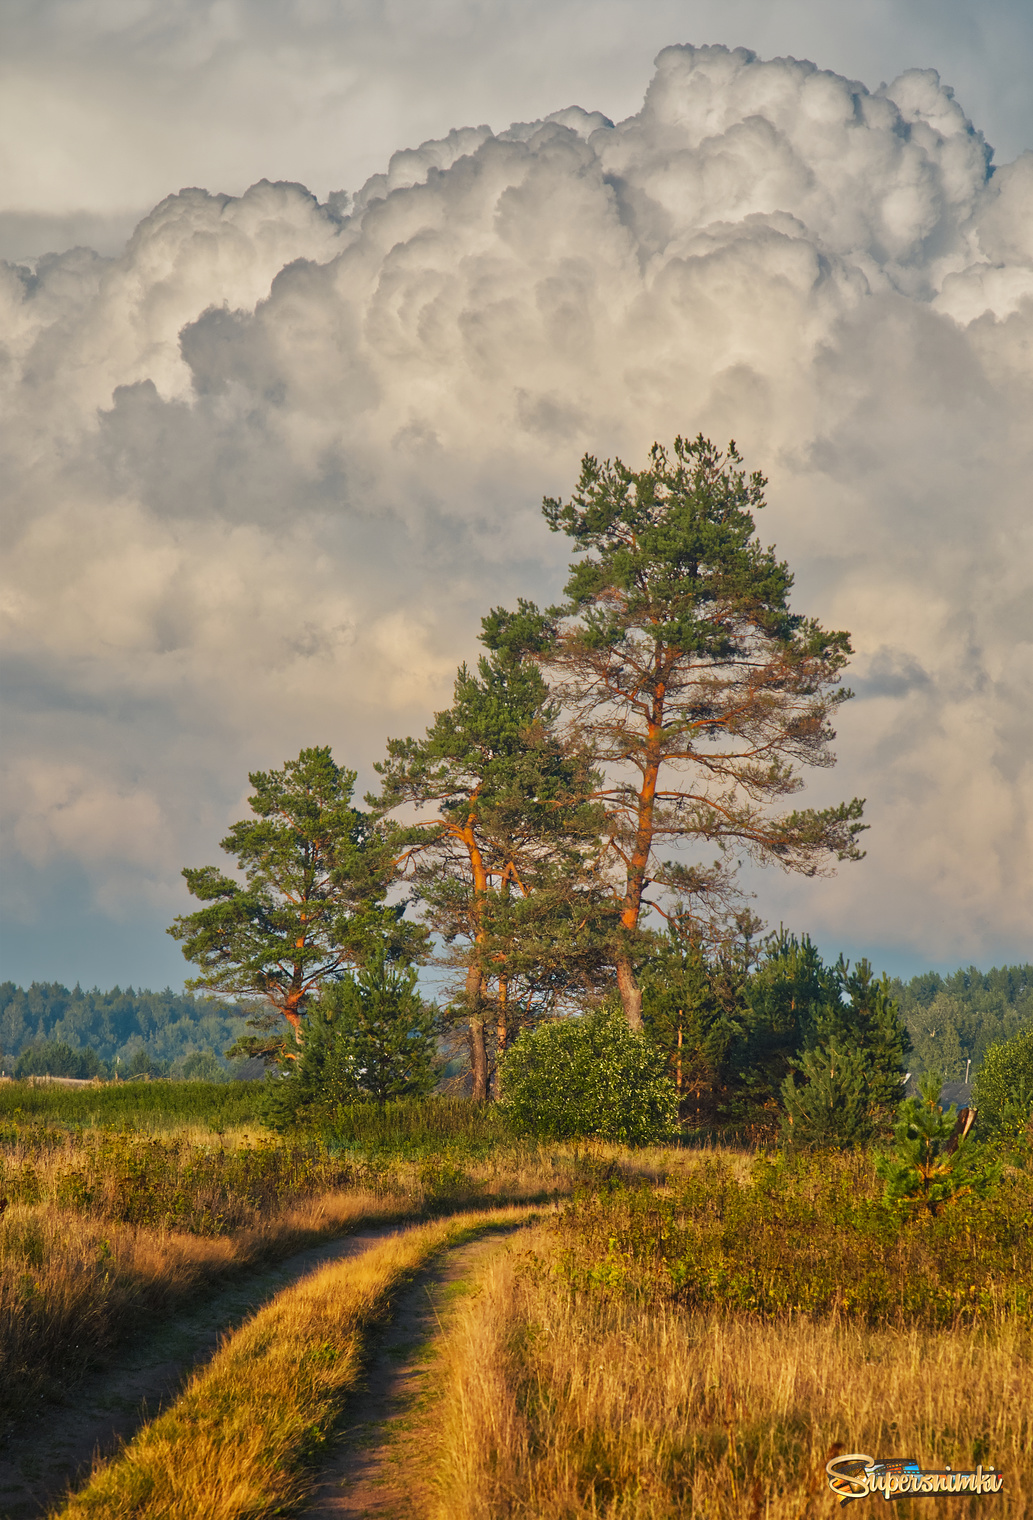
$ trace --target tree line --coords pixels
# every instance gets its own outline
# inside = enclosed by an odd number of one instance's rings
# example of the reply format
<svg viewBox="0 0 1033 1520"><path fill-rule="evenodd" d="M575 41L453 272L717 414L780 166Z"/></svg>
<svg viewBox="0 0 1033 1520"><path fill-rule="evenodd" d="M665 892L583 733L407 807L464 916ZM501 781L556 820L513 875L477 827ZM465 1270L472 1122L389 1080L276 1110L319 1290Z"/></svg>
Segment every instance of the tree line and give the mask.
<svg viewBox="0 0 1033 1520"><path fill-rule="evenodd" d="M191 994L116 987L105 991L66 987L58 983L33 983L27 990L9 981L0 984L0 1069L17 1076L49 1074L82 1078L134 1075L192 1075L212 1079L229 1071L218 1053L245 1032L248 1010L209 996L200 998Z"/></svg>
<svg viewBox="0 0 1033 1520"><path fill-rule="evenodd" d="M966 1073L973 1075L983 1064L989 1048L1012 1040L1033 1021L1033 964L998 967L984 973L971 965L945 977L931 971L912 978L906 983L894 978L889 985L913 1041L912 1066L916 1072L932 1071L945 1082L965 1081Z"/></svg>

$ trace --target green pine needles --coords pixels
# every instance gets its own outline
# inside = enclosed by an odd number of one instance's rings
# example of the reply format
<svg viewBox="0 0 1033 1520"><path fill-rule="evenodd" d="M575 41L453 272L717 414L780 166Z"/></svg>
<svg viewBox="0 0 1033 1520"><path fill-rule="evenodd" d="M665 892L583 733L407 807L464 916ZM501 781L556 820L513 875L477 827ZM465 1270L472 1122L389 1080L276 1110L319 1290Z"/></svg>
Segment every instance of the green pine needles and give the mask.
<svg viewBox="0 0 1033 1520"><path fill-rule="evenodd" d="M899 1122L894 1133L896 1156L877 1158L877 1174L884 1179L886 1202L907 1210L925 1210L936 1217L945 1205L967 1195L984 1196L1000 1179L1000 1166L987 1158L973 1138L967 1122L968 1110L959 1115L953 1106L945 1111L939 1102L940 1078L934 1073L926 1073L920 1083L920 1097L906 1100L901 1109Z"/></svg>
<svg viewBox="0 0 1033 1520"><path fill-rule="evenodd" d="M853 971L843 958L827 981L827 999L813 1011L801 1032L805 1048L795 1062L796 1069L782 1084L784 1139L793 1147L849 1147L867 1144L887 1123L897 1108L905 1079L904 1059L911 1046L895 1001L889 995L887 981L875 982L870 964L862 959Z"/></svg>
<svg viewBox="0 0 1033 1520"><path fill-rule="evenodd" d="M804 1052L799 1059L799 1072L805 1079L803 1086L797 1086L793 1074L788 1077L782 1088L785 1110L783 1131L786 1139L794 1146L844 1148L866 1144L874 1134L868 1064L865 1054L831 1040L827 1045Z"/></svg>
<svg viewBox="0 0 1033 1520"><path fill-rule="evenodd" d="M356 773L336 764L328 747L313 747L275 771L250 773L252 817L234 824L220 847L233 858L243 882L210 866L182 871L190 892L206 906L176 919L168 932L183 944L183 955L200 969L187 986L227 996L263 998L269 1012L249 1021L264 1034L240 1039L231 1053L280 1057L285 1050L284 1020L288 1027L287 1045L300 1043L302 1018L319 988L351 966L364 964L369 951L387 935L393 952L408 957L423 946L425 931L401 921L404 908L385 902L394 874L392 857L373 816L351 805Z"/></svg>
<svg viewBox="0 0 1033 1520"><path fill-rule="evenodd" d="M270 1097L270 1118L281 1129L302 1118L330 1113L339 1106L369 1100L382 1105L392 1100L425 1098L433 1090L438 1074L435 1010L418 995L416 970L392 963L381 946L363 970L325 985L303 1021L303 1044L292 1071L273 1087Z"/></svg>

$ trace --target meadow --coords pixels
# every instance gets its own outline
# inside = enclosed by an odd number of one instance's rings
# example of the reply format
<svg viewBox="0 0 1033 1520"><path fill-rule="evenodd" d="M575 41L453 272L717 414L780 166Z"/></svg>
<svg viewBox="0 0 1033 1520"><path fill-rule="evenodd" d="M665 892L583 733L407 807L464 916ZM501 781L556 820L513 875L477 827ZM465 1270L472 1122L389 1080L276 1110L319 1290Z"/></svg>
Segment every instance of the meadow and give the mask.
<svg viewBox="0 0 1033 1520"><path fill-rule="evenodd" d="M219 1085L154 1083L92 1090L5 1084L0 1092L0 1398L10 1434L27 1405L68 1396L89 1367L111 1364L144 1328L227 1280L372 1221L410 1223L414 1231L279 1295L198 1371L172 1408L145 1426L121 1457L101 1467L63 1513L100 1519L181 1514L220 1520L303 1512L308 1487L397 1287L458 1240L506 1218L520 1227L489 1259L437 1351L434 1397L417 1418L431 1496L412 1510L424 1520L675 1520L796 1520L839 1513L824 1464L843 1451L917 1458L925 1467L993 1465L1006 1473L1005 1492L987 1499L938 1498L935 1514L1033 1517L1033 1175L1026 1150L1009 1153L996 1189L913 1218L885 1204L869 1150L816 1157L714 1143L632 1149L598 1143L543 1147L511 1137L497 1112L454 1099L340 1109L321 1129L277 1135L260 1124L260 1092ZM897 1500L896 1516L927 1514L920 1501Z"/></svg>
<svg viewBox="0 0 1033 1520"><path fill-rule="evenodd" d="M490 1270L443 1354L440 1520L564 1520L573 1516L652 1520L707 1516L711 1520L794 1520L837 1512L824 1464L843 1452L914 1458L925 1468L994 1466L1006 1474L1004 1492L991 1498L937 1497L935 1514L1033 1516L1033 1176L1013 1168L991 1199L963 1199L939 1218L906 1219L885 1208L867 1155L777 1162L728 1153L699 1157L679 1175L630 1186L616 1175L577 1194L554 1227L539 1228ZM895 1516L927 1515L929 1501L897 1499Z"/></svg>
<svg viewBox="0 0 1033 1520"><path fill-rule="evenodd" d="M38 1120L70 1127L130 1126L139 1130L166 1130L191 1123L216 1132L221 1128L260 1123L262 1085L260 1081L230 1083L146 1081L89 1084L76 1087L44 1082L34 1085L24 1081L0 1081L0 1123Z"/></svg>
<svg viewBox="0 0 1033 1520"><path fill-rule="evenodd" d="M501 1143L497 1125L469 1105L443 1099L381 1111L359 1104L325 1131L281 1137L264 1129L257 1116L259 1085L163 1083L73 1089L6 1082L0 1093L0 1417L66 1393L87 1370L108 1364L124 1343L154 1322L217 1286L365 1223L407 1220L453 1212L462 1207L547 1197L572 1186L574 1177L528 1148Z"/></svg>

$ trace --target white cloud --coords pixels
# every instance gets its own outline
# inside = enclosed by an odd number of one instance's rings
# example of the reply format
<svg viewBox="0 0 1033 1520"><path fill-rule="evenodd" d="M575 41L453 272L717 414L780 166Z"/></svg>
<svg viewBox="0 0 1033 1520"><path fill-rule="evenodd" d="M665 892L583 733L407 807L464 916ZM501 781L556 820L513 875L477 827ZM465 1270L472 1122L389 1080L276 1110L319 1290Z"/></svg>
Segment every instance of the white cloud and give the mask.
<svg viewBox="0 0 1033 1520"><path fill-rule="evenodd" d="M576 110L495 135L478 127L399 155L351 201L321 206L300 186L259 184L239 200L192 190L161 202L116 260L77 251L4 276L6 463L13 486L5 603L23 724L15 761L39 779L22 848L35 862L62 850L143 871L141 838L172 883L178 863L214 859L222 824L239 812L243 771L331 739L344 761L369 767L386 735L423 726L490 604L557 592L566 546L545 532L536 503L571 488L582 451L640 458L651 440L686 431L733 437L772 481L761 528L795 567L800 609L854 632L858 699L843 714L840 769L820 779L813 796L868 795L871 858L818 889L766 878L761 905L852 946L898 947L916 960L1022 953L1033 902L1033 657L1029 429L1033 384L1033 154L989 175L984 141L931 73L913 70L875 93L814 66L721 49L670 48L640 111L618 126ZM132 830L116 820L159 796L161 819Z"/></svg>

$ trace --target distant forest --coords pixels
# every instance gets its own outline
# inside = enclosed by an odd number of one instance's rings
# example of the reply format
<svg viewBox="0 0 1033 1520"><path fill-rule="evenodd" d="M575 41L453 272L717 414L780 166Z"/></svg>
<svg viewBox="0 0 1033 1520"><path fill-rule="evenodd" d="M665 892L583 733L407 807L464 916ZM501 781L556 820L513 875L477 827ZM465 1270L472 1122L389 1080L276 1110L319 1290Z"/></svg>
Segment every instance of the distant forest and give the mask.
<svg viewBox="0 0 1033 1520"><path fill-rule="evenodd" d="M251 1061L244 1072L240 1063L228 1063L221 1054L246 1031L247 1009L208 997L115 987L109 991L71 989L57 983L34 983L26 990L10 982L0 983L0 1069L9 1075L48 1071L67 1076L168 1075L212 1079L224 1075L254 1075Z"/></svg>
<svg viewBox="0 0 1033 1520"><path fill-rule="evenodd" d="M944 977L934 972L923 973L904 983L898 979L890 980L891 995L897 1000L914 1046L908 1062L916 1076L927 1069L941 1073L945 1082L964 1080L968 1060L974 1077L990 1044L1010 1039L1033 1019L1033 964L1006 966L982 972L973 966Z"/></svg>
<svg viewBox="0 0 1033 1520"><path fill-rule="evenodd" d="M247 1008L189 994L115 988L109 991L70 989L56 983L33 983L27 990L8 982L0 984L0 1069L11 1075L50 1070L63 1075L167 1075L206 1078L257 1075L260 1062L227 1062L222 1053L246 1032ZM973 1077L989 1045L1011 1038L1033 1019L1033 964L981 970L971 967L944 977L930 971L905 982L892 978L888 989L897 1001L915 1046L908 1062L915 1075L932 1068L949 1081L963 1080L969 1059Z"/></svg>

